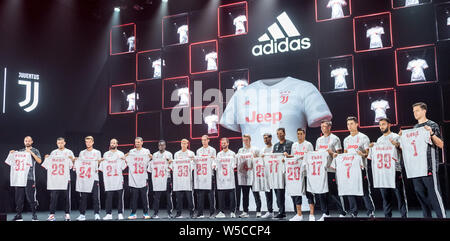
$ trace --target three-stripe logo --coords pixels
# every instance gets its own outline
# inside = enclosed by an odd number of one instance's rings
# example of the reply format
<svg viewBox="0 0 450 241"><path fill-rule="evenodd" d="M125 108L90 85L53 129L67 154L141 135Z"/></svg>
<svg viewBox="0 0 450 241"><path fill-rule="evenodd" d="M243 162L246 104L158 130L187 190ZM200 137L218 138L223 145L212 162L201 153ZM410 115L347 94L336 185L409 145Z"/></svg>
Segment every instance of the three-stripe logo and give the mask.
<svg viewBox="0 0 450 241"><path fill-rule="evenodd" d="M279 53L283 53L291 51L299 51L303 49L309 49L311 46L310 38L300 38L301 34L285 11L277 17L277 21L268 27L268 33L264 33L258 40L260 43L269 42L263 46L263 44L255 45L252 50L252 54L255 56L269 55Z"/></svg>

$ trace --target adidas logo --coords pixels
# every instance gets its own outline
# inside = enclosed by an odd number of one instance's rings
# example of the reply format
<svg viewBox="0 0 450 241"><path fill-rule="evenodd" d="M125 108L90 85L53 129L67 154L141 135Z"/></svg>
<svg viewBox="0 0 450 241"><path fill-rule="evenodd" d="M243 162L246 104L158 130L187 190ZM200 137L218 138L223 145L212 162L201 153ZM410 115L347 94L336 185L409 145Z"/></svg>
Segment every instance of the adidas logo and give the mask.
<svg viewBox="0 0 450 241"><path fill-rule="evenodd" d="M267 28L269 33L264 34L257 40L261 43L268 42L267 44L263 44L255 45L252 50L252 54L255 56L270 55L272 54L283 53L291 51L299 51L303 49L309 49L311 46L310 38L300 38L301 34L295 26L285 11L277 17L277 21Z"/></svg>

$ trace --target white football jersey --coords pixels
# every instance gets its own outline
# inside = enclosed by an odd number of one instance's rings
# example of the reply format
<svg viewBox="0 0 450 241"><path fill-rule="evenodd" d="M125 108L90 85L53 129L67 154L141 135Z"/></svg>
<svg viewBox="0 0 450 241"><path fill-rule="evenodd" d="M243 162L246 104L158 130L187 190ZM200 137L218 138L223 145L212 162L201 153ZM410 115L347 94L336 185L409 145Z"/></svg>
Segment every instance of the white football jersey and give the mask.
<svg viewBox="0 0 450 241"><path fill-rule="evenodd" d="M285 157L282 153L273 153L271 154L265 154L264 157L264 162L268 170L269 176L269 183L270 189L284 189L285 187L285 170L284 165L282 161Z"/></svg>
<svg viewBox="0 0 450 241"><path fill-rule="evenodd" d="M335 153L339 150L342 150L342 146L339 137L338 137L332 133L329 134L331 135L325 136L323 135L317 139L315 149L316 151L323 150L325 151L330 150ZM330 165L333 158L334 157L330 156L328 158L327 166L328 172L335 172L335 170L328 168Z"/></svg>
<svg viewBox="0 0 450 241"><path fill-rule="evenodd" d="M180 44L184 44L188 43L188 25L183 25L178 28L177 32L179 35L179 42Z"/></svg>
<svg viewBox="0 0 450 241"><path fill-rule="evenodd" d="M48 158L45 159L42 165L47 171L47 190L67 190L68 186L68 182L70 181L70 171L73 167L73 163L69 156L74 157L73 152L68 149L61 150L57 149L52 151Z"/></svg>
<svg viewBox="0 0 450 241"><path fill-rule="evenodd" d="M194 159L194 189L208 190L212 190L212 171L213 173L212 164L212 160L211 156L196 156Z"/></svg>
<svg viewBox="0 0 450 241"><path fill-rule="evenodd" d="M361 168L363 168L363 163L362 158L358 154L350 153L344 153L338 155L332 162L331 167L336 169L336 176L338 188L338 195L341 196L352 195L359 196L363 196L363 192L362 175Z"/></svg>
<svg viewBox="0 0 450 241"><path fill-rule="evenodd" d="M386 118L387 118L386 111L387 109L391 109L390 108L389 102L383 99L378 100L374 101L373 101L371 105L371 110L375 112L375 122L378 123L381 119Z"/></svg>
<svg viewBox="0 0 450 241"><path fill-rule="evenodd" d="M185 106L189 105L189 96L190 96L189 92L189 88L185 87L181 88L180 87L177 91L178 96L180 97L180 101L178 105L181 106Z"/></svg>
<svg viewBox="0 0 450 241"><path fill-rule="evenodd" d="M264 133L269 133L276 137L276 129L283 126L286 130L286 139L297 140L296 131L299 127L305 129L308 124L311 127L319 127L322 120L330 120L332 116L327 104L320 93L314 85L308 82L289 77L284 78L259 80L236 92L229 101L221 117L220 124L224 127L231 130L248 134L252 136L251 145L262 149L265 147L263 137Z"/></svg>
<svg viewBox="0 0 450 241"><path fill-rule="evenodd" d="M372 160L372 166L373 186L376 188L396 188L395 181L395 163L399 162L398 158L397 149L389 142L383 142L381 143L376 143L370 150L368 158Z"/></svg>
<svg viewBox="0 0 450 241"><path fill-rule="evenodd" d="M135 148L131 150L126 158L127 165L129 169L129 176L128 183L130 187L138 188L142 188L147 186L148 173L147 173L150 160L149 156L150 152L147 148L141 148L139 151Z"/></svg>
<svg viewBox="0 0 450 241"><path fill-rule="evenodd" d="M98 162L101 158L102 157L101 152L95 149L93 149L90 151L89 151L85 149L79 153L79 158L83 159L84 160L95 161L96 165L97 163L96 171L92 173L93 177L94 177L94 181L99 181L98 170Z"/></svg>
<svg viewBox="0 0 450 241"><path fill-rule="evenodd" d="M25 187L27 184L27 179L30 168L33 164L32 161L31 156L32 155L27 152L19 152L17 151L13 153L9 153L7 158L5 162L7 164L10 166L10 186L15 187Z"/></svg>
<svg viewBox="0 0 450 241"><path fill-rule="evenodd" d="M131 52L135 50L135 36L132 36L127 39L127 44L129 48L129 52Z"/></svg>
<svg viewBox="0 0 450 241"><path fill-rule="evenodd" d="M76 178L76 192L90 193L92 192L93 184L94 186L94 181L98 181L98 159L89 159L83 158L80 153L80 155L75 162L73 166L77 175ZM97 180L94 178L97 177Z"/></svg>
<svg viewBox="0 0 450 241"><path fill-rule="evenodd" d="M264 159L259 157L255 158L253 158L251 165L251 166L253 173L253 181L252 190L253 192L257 192L261 191L268 192L270 191L269 182L269 175L268 170L265 165L264 163Z"/></svg>
<svg viewBox="0 0 450 241"><path fill-rule="evenodd" d="M267 147L269 146L266 146L262 149L264 154L269 153L273 153L273 146Z"/></svg>
<svg viewBox="0 0 450 241"><path fill-rule="evenodd" d="M218 121L219 123L218 116L216 115L211 115L204 117L204 119L205 122L208 126L208 134L217 134L218 132L217 127Z"/></svg>
<svg viewBox="0 0 450 241"><path fill-rule="evenodd" d="M210 157L214 159L216 156L216 149L211 146L206 147L206 148L202 146L198 150L197 148L196 155L199 156L206 157Z"/></svg>
<svg viewBox="0 0 450 241"><path fill-rule="evenodd" d="M314 151L314 149L313 145L309 142L305 140L304 142L300 143L298 141L293 144L291 149L291 153L289 153L297 158L303 159L304 156L307 152Z"/></svg>
<svg viewBox="0 0 450 241"><path fill-rule="evenodd" d="M253 152L249 151L245 151L241 150L244 148L241 148L236 156L237 162L237 166L238 184L240 185L251 186L253 183L253 171L251 168L251 163L253 162L254 154Z"/></svg>
<svg viewBox="0 0 450 241"><path fill-rule="evenodd" d="M153 158L150 162L148 168L148 172L152 173L151 174L152 183L153 191L166 191L167 189L167 180L170 174L168 159L165 158L162 154L158 155L155 157L156 152L153 156Z"/></svg>
<svg viewBox="0 0 450 241"><path fill-rule="evenodd" d="M192 191L192 178L193 162L191 158L183 158L181 159L177 158L177 154L175 154L175 158L171 164L171 167L173 171L173 191Z"/></svg>
<svg viewBox="0 0 450 241"><path fill-rule="evenodd" d="M426 81L424 70L430 67L428 65L425 59L414 59L409 62L407 66L407 70L412 72L411 77L411 82L422 81Z"/></svg>
<svg viewBox="0 0 450 241"><path fill-rule="evenodd" d="M246 33L245 22L247 21L247 17L244 15L239 15L238 17L234 18L233 23L235 26L235 34L241 34Z"/></svg>
<svg viewBox="0 0 450 241"><path fill-rule="evenodd" d="M238 91L247 86L248 86L248 81L243 79L239 79L235 81L232 87L235 91Z"/></svg>
<svg viewBox="0 0 450 241"><path fill-rule="evenodd" d="M128 104L127 111L134 111L136 107L136 99L138 100L139 98L139 94L137 94L134 92L131 93L127 95L127 100Z"/></svg>
<svg viewBox="0 0 450 241"><path fill-rule="evenodd" d="M309 152L307 153L304 161L303 161L307 175L307 191L314 194L320 194L328 192L328 183L327 164L329 155L327 151L317 151L313 152Z"/></svg>
<svg viewBox="0 0 450 241"><path fill-rule="evenodd" d="M402 130L402 135L400 138L400 143L402 150L402 154L404 162L407 178L413 178L427 176L428 169L427 160L427 151L428 145L432 144L430 133L423 127L411 129L406 130Z"/></svg>
<svg viewBox="0 0 450 241"><path fill-rule="evenodd" d="M350 135L345 138L343 143L344 145L344 150L345 150L349 153L356 153L359 151L364 152L368 149L369 149L370 140L367 135L364 134L360 132L354 136ZM367 160L363 159L364 167L368 166L367 165Z"/></svg>
<svg viewBox="0 0 450 241"><path fill-rule="evenodd" d="M305 195L304 174L304 167L302 166L302 162L300 159L296 158L286 158L285 160L286 184L286 194L290 196L300 196Z"/></svg>
<svg viewBox="0 0 450 241"><path fill-rule="evenodd" d="M220 151L217 155L214 166L216 170L216 181L218 190L224 190L235 189L235 180L234 169L236 166L236 155L233 151L230 150L226 151Z"/></svg>
<svg viewBox="0 0 450 241"><path fill-rule="evenodd" d="M388 135L382 135L382 136L378 138L376 143L381 144L388 144L392 145L391 141L390 141L391 139L395 141L399 142L400 138L401 137L397 134L392 132ZM397 151L396 154L398 155L392 158L394 158L399 161L395 162L395 169L396 171L400 171L402 170L400 162L401 155L402 154Z"/></svg>
<svg viewBox="0 0 450 241"><path fill-rule="evenodd" d="M99 164L99 169L103 174L103 180L105 191L115 191L123 189L123 171L127 166L126 162L122 158L124 157L124 153L118 149L114 151L109 151L105 152L103 156L104 160Z"/></svg>
<svg viewBox="0 0 450 241"><path fill-rule="evenodd" d="M346 76L350 75L349 74L347 68L343 68L341 67L339 68L333 69L331 72L331 77L334 78L335 82L335 90L347 89Z"/></svg>
<svg viewBox="0 0 450 241"><path fill-rule="evenodd" d="M207 71L217 70L217 53L214 51L205 55L205 61L207 61Z"/></svg>
<svg viewBox="0 0 450 241"><path fill-rule="evenodd" d="M174 159L188 159L188 158L193 160L194 157L195 159L195 153L193 151L189 150L184 151L180 150L178 151L174 154Z"/></svg>
<svg viewBox="0 0 450 241"><path fill-rule="evenodd" d="M152 62L152 68L154 69L153 78L161 78L161 73L162 61L163 63L165 62L161 60L161 58L158 59Z"/></svg>
<svg viewBox="0 0 450 241"><path fill-rule="evenodd" d="M162 152L158 151L154 153L152 157L155 159L161 158L167 161L169 160L173 160L173 156L171 152L167 151Z"/></svg>
<svg viewBox="0 0 450 241"><path fill-rule="evenodd" d="M405 7L406 7L419 4L419 0L406 0L405 3Z"/></svg>
<svg viewBox="0 0 450 241"><path fill-rule="evenodd" d="M331 8L332 10L331 19L340 18L344 17L343 6L346 6L347 4L348 3L344 0L330 0L327 5L327 8Z"/></svg>
<svg viewBox="0 0 450 241"><path fill-rule="evenodd" d="M381 48L383 48L383 43L381 37L381 35L385 34L384 28L380 26L376 26L369 29L367 31L366 37L369 38L370 38L370 49Z"/></svg>

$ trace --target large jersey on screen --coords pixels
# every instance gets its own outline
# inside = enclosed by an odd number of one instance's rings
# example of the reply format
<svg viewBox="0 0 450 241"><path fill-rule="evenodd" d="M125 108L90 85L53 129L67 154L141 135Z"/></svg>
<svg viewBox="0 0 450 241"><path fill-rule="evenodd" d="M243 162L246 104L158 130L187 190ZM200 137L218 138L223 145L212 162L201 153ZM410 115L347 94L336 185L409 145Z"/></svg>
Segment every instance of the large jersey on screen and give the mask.
<svg viewBox="0 0 450 241"><path fill-rule="evenodd" d="M30 172L30 167L33 165L32 160L31 154L27 152L19 152L15 151L17 152L11 153L9 154L5 162L7 164L10 166L10 186L19 187L25 187L27 183L27 178L29 170Z"/></svg>
<svg viewBox="0 0 450 241"><path fill-rule="evenodd" d="M193 168L192 159L188 158L179 159L175 158L171 165L172 165L173 175L173 191L192 191L192 172Z"/></svg>
<svg viewBox="0 0 450 241"><path fill-rule="evenodd" d="M194 189L209 190L213 189L212 188L212 171L213 173L212 164L212 158L209 156L196 156L194 159Z"/></svg>
<svg viewBox="0 0 450 241"><path fill-rule="evenodd" d="M316 194L328 193L328 178L327 167L326 167L329 155L327 151L316 151L314 152L308 152L305 157L304 161L303 161L307 175L307 191Z"/></svg>
<svg viewBox="0 0 450 241"><path fill-rule="evenodd" d="M284 165L282 161L283 158L285 158L283 154L281 153L274 153L272 154L265 154L264 157L264 162L268 171L269 175L269 185L270 189L284 189L285 187L285 170Z"/></svg>
<svg viewBox="0 0 450 241"><path fill-rule="evenodd" d="M380 143L376 143L370 150L369 156L368 158L372 160L372 168L373 184L375 188L395 188L395 163L399 161L397 156L397 149L389 142L382 142Z"/></svg>
<svg viewBox="0 0 450 241"><path fill-rule="evenodd" d="M156 155L156 157L154 153L153 158L148 167L149 170L148 170L151 174L152 183L153 191L166 191L167 189L167 180L170 174L168 161L160 152L156 152L161 154L162 155ZM170 159L172 159L171 156L170 154ZM170 152L166 152L164 153L168 153Z"/></svg>
<svg viewBox="0 0 450 241"><path fill-rule="evenodd" d="M74 164L74 168L77 175L76 178L76 191L79 192L87 193L91 193L94 184L95 178L96 175L98 179L98 159L88 159L84 158L80 155Z"/></svg>
<svg viewBox="0 0 450 241"><path fill-rule="evenodd" d="M297 140L296 133L297 129L301 128L305 129L308 124L311 127L318 127L323 119L330 120L332 116L327 104L320 93L314 85L308 82L290 77L285 78L267 79L257 81L238 91L231 97L221 118L220 124L228 129L252 136L251 145L260 149L264 148L263 134L269 133L276 137L276 129L283 126L286 130L286 139L293 140Z"/></svg>
<svg viewBox="0 0 450 241"><path fill-rule="evenodd" d="M103 180L105 191L114 191L123 189L123 170L127 167L126 163L124 159L121 159L124 157L124 153L118 150L114 151L109 151L103 154L104 160L99 164L99 169L103 174Z"/></svg>
<svg viewBox="0 0 450 241"><path fill-rule="evenodd" d="M148 176L147 172L148 168L148 165L150 161L150 156L149 158L150 150L143 148L139 150L135 149L130 150L129 154L126 158L128 168L129 172L129 177L128 182L130 187L138 188L142 188L147 186L147 182Z"/></svg>
<svg viewBox="0 0 450 241"><path fill-rule="evenodd" d="M286 183L286 191L287 195L292 196L300 196L305 195L304 178L305 177L304 173L304 169L302 165L302 161L300 159L296 158L286 158L285 161Z"/></svg>
<svg viewBox="0 0 450 241"><path fill-rule="evenodd" d="M73 167L73 163L69 156L74 157L73 152L67 149L62 150L55 150L43 161L42 165L47 171L47 190L67 190L68 186L68 183L70 179L70 171Z"/></svg>
<svg viewBox="0 0 450 241"><path fill-rule="evenodd" d="M402 131L402 135L400 138L400 142L407 178L411 178L427 176L428 169L427 158L427 153L428 145L432 144L430 134L423 126L419 128L411 129Z"/></svg>
<svg viewBox="0 0 450 241"><path fill-rule="evenodd" d="M216 170L216 177L217 189L220 190L225 190L234 189L235 187L235 180L234 169L236 166L236 155L233 151L229 150L226 152L222 151L217 154L217 157L214 165Z"/></svg>
<svg viewBox="0 0 450 241"><path fill-rule="evenodd" d="M362 158L358 154L350 153L343 153L345 154L340 154L332 161L331 167L336 169L336 176L338 188L338 192L339 196L353 195L358 196L363 196L362 174L361 169L363 167L363 163Z"/></svg>

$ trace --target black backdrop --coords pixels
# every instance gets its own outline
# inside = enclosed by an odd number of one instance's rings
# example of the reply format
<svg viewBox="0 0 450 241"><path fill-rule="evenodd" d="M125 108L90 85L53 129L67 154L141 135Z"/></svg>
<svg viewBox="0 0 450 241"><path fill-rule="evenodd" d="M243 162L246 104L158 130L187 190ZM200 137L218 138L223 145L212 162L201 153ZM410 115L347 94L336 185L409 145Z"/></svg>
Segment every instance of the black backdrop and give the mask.
<svg viewBox="0 0 450 241"><path fill-rule="evenodd" d="M219 72L248 68L251 82L264 78L290 76L309 81L318 86L318 60L345 55L353 55L355 60L355 91L323 93L333 115L334 128L341 141L349 133L345 131L345 117L349 115L371 115L370 108L357 110L357 92L375 89L394 88L397 93L397 115L398 125L392 129L396 131L402 126L410 126L415 123L410 105L421 100L429 104L428 117L442 125L444 136L447 140L450 126L446 122L450 111L448 106L450 77L448 69L450 48L450 41L438 41L435 8L445 0L408 8L392 9L390 0L352 0L352 16L336 20L316 22L315 0L268 0L248 1L249 19L249 30L247 35L224 38L217 37L217 9L220 4L227 4L240 1L221 1L215 4L208 1L193 1L189 3L181 1L170 1L168 11L164 13L156 10L146 16L122 15L119 22L100 21L85 13L86 8L70 6L57 1L44 1L38 6L13 6L9 3L3 3L0 11L7 12L14 8L26 17L19 21L21 15L4 14L0 31L6 36L0 40L0 64L12 70L41 74L42 91L40 106L32 114L14 110L1 116L0 152L6 159L7 150L21 148L24 135L33 135L36 146L43 154L52 151L57 136L66 136L68 143L67 147L77 153L83 149L83 136L92 135L96 138L96 148L105 152L110 138L115 137L119 139L123 151L129 150L136 134L145 137L145 146L156 152L156 140L165 139L169 141L168 149L173 153L179 149L179 139L186 138L191 139L191 149L195 150L201 145L200 140L190 138L190 125L175 126L169 119L171 110L162 109L162 79L136 81L136 53L109 56L109 32L113 25L136 23L137 52L159 49L168 64L163 70L163 78L189 76L191 80L204 79L212 80L203 84L210 88L219 88ZM395 49L417 45L434 44L437 49L438 82L411 86L396 86ZM251 55L251 49L258 39L284 10L304 37L311 38L311 48L297 52L256 57ZM363 53L355 53L354 46L353 18L382 12L390 12L392 17L393 48ZM219 52L219 71L211 73L194 75L189 73L189 45L201 41L218 40ZM140 96L139 113L109 115L109 89L112 85L134 83ZM162 17L187 12L190 26L189 44L185 45L162 46ZM38 167L36 171L40 210L48 209L48 195L45 191L46 182L45 171ZM9 198L6 206L12 210L13 204L13 192L9 187L9 169L2 161L0 165L1 175L1 187ZM447 165L443 163L440 173L443 194L448 205ZM410 207L419 207L409 181L407 185L408 203ZM374 141L380 134L377 127L360 129ZM314 144L320 133L320 129L309 129L307 139ZM220 128L220 136L237 137L240 135ZM233 139L230 146L236 151L241 146L240 139ZM379 193L375 191L376 208L381 208ZM218 138L213 138L210 144L219 150ZM76 195L73 195L73 208L77 208ZM358 36L366 33L354 33Z"/></svg>

